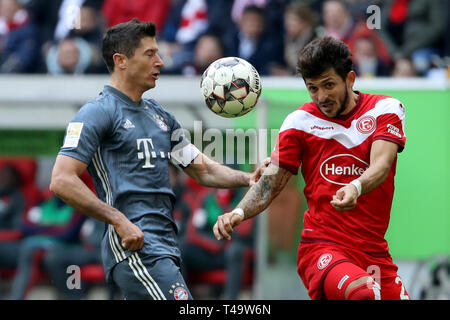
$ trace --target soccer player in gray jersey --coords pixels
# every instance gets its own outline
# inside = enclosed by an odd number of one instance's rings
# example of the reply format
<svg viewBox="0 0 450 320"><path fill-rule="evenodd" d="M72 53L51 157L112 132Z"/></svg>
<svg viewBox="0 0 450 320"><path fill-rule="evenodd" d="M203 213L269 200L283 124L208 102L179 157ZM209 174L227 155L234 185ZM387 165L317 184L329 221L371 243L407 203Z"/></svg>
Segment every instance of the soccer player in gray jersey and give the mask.
<svg viewBox="0 0 450 320"><path fill-rule="evenodd" d="M267 163L262 164L255 172L251 173L235 170L215 162L204 155L184 137L180 125L175 118L153 99L142 99L143 92L155 87L163 62L158 54L158 47L155 39L156 29L154 23L135 20L117 25L107 30L103 40L103 57L111 74L111 81L96 99L85 104L68 125L63 145L58 155L53 169L50 188L57 195L77 210L107 223L107 228L102 241L102 258L108 282L115 282L121 289L126 299L193 299L180 272L180 254L176 236L177 230L172 214L175 198L169 179L169 161L173 162L202 185L221 188L229 188L250 186L258 180ZM87 168L93 179L98 198L78 177Z"/></svg>

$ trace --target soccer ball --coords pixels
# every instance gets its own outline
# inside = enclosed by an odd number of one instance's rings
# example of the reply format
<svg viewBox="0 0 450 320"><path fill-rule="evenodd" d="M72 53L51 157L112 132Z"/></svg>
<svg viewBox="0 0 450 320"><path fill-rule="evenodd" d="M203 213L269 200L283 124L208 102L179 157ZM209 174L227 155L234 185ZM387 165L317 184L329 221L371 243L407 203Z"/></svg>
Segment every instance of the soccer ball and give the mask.
<svg viewBox="0 0 450 320"><path fill-rule="evenodd" d="M203 74L200 81L201 92L209 109L218 115L226 118L239 117L251 111L257 103L262 89L259 75L256 69L248 62L242 58L234 57L225 57L217 60L210 64Z"/></svg>

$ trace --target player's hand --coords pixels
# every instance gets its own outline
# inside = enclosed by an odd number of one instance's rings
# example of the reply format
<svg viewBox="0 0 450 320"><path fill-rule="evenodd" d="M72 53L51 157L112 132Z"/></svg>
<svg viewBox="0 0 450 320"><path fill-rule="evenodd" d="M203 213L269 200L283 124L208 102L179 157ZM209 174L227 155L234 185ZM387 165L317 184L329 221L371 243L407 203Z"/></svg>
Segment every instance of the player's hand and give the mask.
<svg viewBox="0 0 450 320"><path fill-rule="evenodd" d="M118 224L114 225L115 229L121 238L122 240L122 246L126 249L133 251L139 250L143 247L144 241L144 235L142 231L134 224L126 218L124 218Z"/></svg>
<svg viewBox="0 0 450 320"><path fill-rule="evenodd" d="M222 215L218 217L217 221L213 227L213 231L215 236L218 240L223 240L221 239L226 238L227 240L231 240L231 236L229 235L233 232L233 228L240 224L243 220L243 217L238 214L233 212L229 212Z"/></svg>
<svg viewBox="0 0 450 320"><path fill-rule="evenodd" d="M331 205L337 210L342 212L343 211L347 211L353 209L356 205L358 196L358 192L355 186L351 184L349 184L339 189L333 197L332 201L330 201Z"/></svg>
<svg viewBox="0 0 450 320"><path fill-rule="evenodd" d="M249 184L250 187L257 183L260 178L263 174L265 170L269 165L271 160L270 157L265 159L264 159L260 165L252 174L250 179Z"/></svg>

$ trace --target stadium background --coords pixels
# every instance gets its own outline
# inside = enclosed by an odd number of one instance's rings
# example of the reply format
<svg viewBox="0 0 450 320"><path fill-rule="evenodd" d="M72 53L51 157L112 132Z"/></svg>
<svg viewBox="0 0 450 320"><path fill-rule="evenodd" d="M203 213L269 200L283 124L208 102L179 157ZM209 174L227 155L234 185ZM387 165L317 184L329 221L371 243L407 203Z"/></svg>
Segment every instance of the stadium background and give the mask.
<svg viewBox="0 0 450 320"><path fill-rule="evenodd" d="M450 216L448 160L450 156L448 121L450 117L448 103L450 96L447 82L425 81L421 79L398 80L386 79L358 80L355 88L364 92L389 94L404 102L407 112L406 132L408 141L404 152L399 155L396 179L396 187L390 225L387 235L393 257L408 288L414 289L423 287L426 276L416 279L417 274L427 260L450 255ZM38 158L42 169L39 180L41 186L48 184L51 167L64 135L65 125L83 102L95 96L108 78L86 76L75 79L65 76L49 79L45 77L24 77L12 76L0 79L1 88L8 88L1 100L0 111L2 115L8 114L8 120L1 120L0 142L3 156L32 156ZM168 76L162 78L157 90L148 92L146 96L155 97L180 119L185 128L192 130L195 122L202 119L210 127L251 129L257 127L261 118L267 120L267 129L278 129L285 116L304 101L308 101L308 95L300 79L290 79L262 78L264 88L262 99L256 110L244 118L225 120L217 117L203 106L198 89L199 78L189 79ZM284 226L296 230L291 245L281 248L271 245L267 231L260 230L258 249L261 254L257 264L263 273L258 276L260 283L255 282L254 295L263 298L305 298L296 270L295 260L298 234L301 229L301 211L299 215L285 221ZM176 100L171 93L174 83L180 88L184 103ZM50 86L60 93L57 97L43 94ZM200 109L201 118L195 117L190 110L194 106ZM54 108L67 110L59 117ZM21 93L22 88L33 86L26 94ZM297 184L300 192L302 188L301 179ZM424 112L424 108L432 108L433 112ZM261 215L260 219L267 219L267 215ZM262 226L270 228L266 221Z"/></svg>
<svg viewBox="0 0 450 320"><path fill-rule="evenodd" d="M450 132L449 128L450 112L449 71L441 68L440 77L380 77L358 78L355 88L364 92L388 94L402 101L406 108L406 124L407 144L404 152L399 155L396 178L396 187L390 225L387 234L392 256L400 268L399 273L412 297L418 299L424 289L437 293L428 297L449 299L449 269L437 275L433 273L440 264L448 267L450 252L450 185L450 171L448 167L450 156ZM52 165L63 139L65 127L80 106L97 95L108 81L107 75L66 75L22 74L13 73L0 75L0 157L33 157L38 162L37 187L44 188L48 185ZM292 77L263 76L262 81L263 90L261 99L255 111L239 119L222 119L208 111L201 100L198 75L162 75L156 89L146 93L145 97L151 97L157 100L176 116L184 127L192 132L195 121L202 120L204 128L218 128L224 130L230 128L247 130L255 128L278 129L285 116L294 109L310 99L302 81ZM277 299L308 299L296 271L296 250L302 225L301 220L305 206L302 198L300 211L288 217L263 215L259 217L253 285L243 294L242 298ZM51 287L47 282L38 284L30 299L52 299ZM295 184L302 197L303 182L300 178ZM102 288L94 298L105 298ZM280 233L285 233L285 238L280 240ZM439 288L432 282L437 279ZM275 137L266 136L269 141Z"/></svg>

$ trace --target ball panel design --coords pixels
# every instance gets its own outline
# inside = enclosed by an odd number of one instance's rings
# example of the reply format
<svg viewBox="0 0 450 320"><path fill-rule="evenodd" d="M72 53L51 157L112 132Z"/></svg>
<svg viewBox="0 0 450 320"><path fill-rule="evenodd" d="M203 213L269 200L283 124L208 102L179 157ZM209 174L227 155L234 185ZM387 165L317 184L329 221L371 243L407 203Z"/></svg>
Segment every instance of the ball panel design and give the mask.
<svg viewBox="0 0 450 320"><path fill-rule="evenodd" d="M225 57L217 60L210 65L202 75L200 86L205 102L209 109L220 116L229 118L241 116L251 111L257 103L261 92L261 86L259 74L251 64L242 58L234 57Z"/></svg>
<svg viewBox="0 0 450 320"><path fill-rule="evenodd" d="M213 81L212 79L207 77L208 78L203 79L202 81L201 92L203 95L203 96L207 97L211 95L213 91Z"/></svg>
<svg viewBox="0 0 450 320"><path fill-rule="evenodd" d="M236 115L240 113L244 107L244 106L241 102L237 100L232 100L234 101L226 101L224 106L223 111L230 114Z"/></svg>
<svg viewBox="0 0 450 320"><path fill-rule="evenodd" d="M220 85L216 85L218 86L215 86L214 91L213 93L215 97L220 99L225 100L225 90L224 86Z"/></svg>
<svg viewBox="0 0 450 320"><path fill-rule="evenodd" d="M245 106L254 105L256 104L258 98L258 94L257 94L253 92L249 92L247 96L243 99L243 103Z"/></svg>
<svg viewBox="0 0 450 320"><path fill-rule="evenodd" d="M218 69L217 69L215 73L214 74L214 82L219 85L224 85L228 84L232 81L233 75L232 71L230 68L226 67L222 67Z"/></svg>

